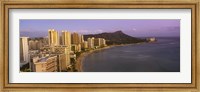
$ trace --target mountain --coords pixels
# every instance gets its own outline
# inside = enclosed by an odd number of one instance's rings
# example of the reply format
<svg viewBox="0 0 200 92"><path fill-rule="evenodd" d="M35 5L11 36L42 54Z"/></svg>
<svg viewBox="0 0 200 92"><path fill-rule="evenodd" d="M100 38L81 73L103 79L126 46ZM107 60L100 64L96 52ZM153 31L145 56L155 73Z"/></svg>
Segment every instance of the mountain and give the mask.
<svg viewBox="0 0 200 92"><path fill-rule="evenodd" d="M127 44L134 43L145 42L146 40L130 36L124 33L120 30L121 31L117 31L112 33L106 33L94 34L84 35L84 40L87 40L87 38L92 38L90 37L98 38L102 38L106 39L106 43L109 45L116 44Z"/></svg>

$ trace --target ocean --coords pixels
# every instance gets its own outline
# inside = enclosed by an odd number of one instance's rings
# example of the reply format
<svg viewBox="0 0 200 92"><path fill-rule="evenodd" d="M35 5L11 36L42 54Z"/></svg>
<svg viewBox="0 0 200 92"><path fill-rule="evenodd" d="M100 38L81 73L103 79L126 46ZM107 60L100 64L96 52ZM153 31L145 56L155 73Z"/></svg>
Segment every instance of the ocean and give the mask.
<svg viewBox="0 0 200 92"><path fill-rule="evenodd" d="M127 45L123 46L118 46L107 49L90 54L87 56L85 58L82 62L82 71L85 72L180 72L180 39L178 36L177 38L173 37L169 38L163 38L165 37L161 38L157 38L157 42L140 44Z"/></svg>

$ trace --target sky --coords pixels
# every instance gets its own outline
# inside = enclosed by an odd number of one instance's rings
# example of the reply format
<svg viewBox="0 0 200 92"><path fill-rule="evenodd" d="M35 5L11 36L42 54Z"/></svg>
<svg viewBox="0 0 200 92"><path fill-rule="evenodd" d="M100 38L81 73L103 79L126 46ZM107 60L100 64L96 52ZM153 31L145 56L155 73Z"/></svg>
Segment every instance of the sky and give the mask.
<svg viewBox="0 0 200 92"><path fill-rule="evenodd" d="M20 36L33 37L44 37L48 35L48 29L54 29L60 32L63 30L69 31L72 32L77 32L84 35L85 34L96 34L106 32L113 32L121 30L123 32L128 35L135 37L180 37L180 20L178 19L171 19L173 20L165 19L148 20L146 19L142 20L128 19L76 19L52 20L26 20L22 19L24 20L20 20Z"/></svg>

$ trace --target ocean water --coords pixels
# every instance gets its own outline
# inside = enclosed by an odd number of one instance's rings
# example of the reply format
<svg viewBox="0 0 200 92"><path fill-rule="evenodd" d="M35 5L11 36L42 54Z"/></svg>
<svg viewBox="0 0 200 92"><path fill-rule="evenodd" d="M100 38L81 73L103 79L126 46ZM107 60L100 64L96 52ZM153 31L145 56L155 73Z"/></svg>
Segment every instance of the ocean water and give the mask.
<svg viewBox="0 0 200 92"><path fill-rule="evenodd" d="M130 45L124 46L120 46L114 47L104 50L88 55L82 62L82 71L85 72L180 72L180 39L178 38L158 38L157 37L158 41L153 43L137 44Z"/></svg>

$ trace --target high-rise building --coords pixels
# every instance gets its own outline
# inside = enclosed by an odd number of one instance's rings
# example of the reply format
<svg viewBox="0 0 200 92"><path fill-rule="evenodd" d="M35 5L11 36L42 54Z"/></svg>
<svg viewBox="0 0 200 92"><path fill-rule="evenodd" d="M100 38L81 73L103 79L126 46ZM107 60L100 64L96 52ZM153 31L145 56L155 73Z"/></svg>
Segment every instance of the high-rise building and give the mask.
<svg viewBox="0 0 200 92"><path fill-rule="evenodd" d="M48 32L49 45L51 46L55 46L59 45L59 34L56 30L52 29L49 29Z"/></svg>
<svg viewBox="0 0 200 92"><path fill-rule="evenodd" d="M31 60L33 61L32 67L32 71L37 72L54 72L58 71L57 65L58 67L57 63L58 65L57 56L55 55L52 56L45 57L39 58L40 57L35 57Z"/></svg>
<svg viewBox="0 0 200 92"><path fill-rule="evenodd" d="M84 41L81 46L82 49L87 49L88 47L88 42L86 41Z"/></svg>
<svg viewBox="0 0 200 92"><path fill-rule="evenodd" d="M80 52L81 52L81 44L77 44L77 51Z"/></svg>
<svg viewBox="0 0 200 92"><path fill-rule="evenodd" d="M66 71L67 70L67 66L69 65L70 62L66 62L67 61L67 55L64 53L63 54L57 54L57 57L58 59L57 59L58 61L57 60L58 70L60 73L61 71ZM69 56L69 55L68 55ZM68 64L67 64L68 63Z"/></svg>
<svg viewBox="0 0 200 92"><path fill-rule="evenodd" d="M29 50L38 50L46 44L42 41L45 39L41 39L39 40L30 40L29 43Z"/></svg>
<svg viewBox="0 0 200 92"><path fill-rule="evenodd" d="M80 44L84 42L84 38L83 35L79 35L79 42Z"/></svg>
<svg viewBox="0 0 200 92"><path fill-rule="evenodd" d="M44 46L42 42L42 40L37 41L36 39L36 49L38 50L42 47Z"/></svg>
<svg viewBox="0 0 200 92"><path fill-rule="evenodd" d="M29 50L35 50L36 49L36 45L34 40L30 40L29 43Z"/></svg>
<svg viewBox="0 0 200 92"><path fill-rule="evenodd" d="M29 53L28 42L28 37L20 37L20 63L28 63L29 61L29 54L28 51Z"/></svg>
<svg viewBox="0 0 200 92"><path fill-rule="evenodd" d="M87 39L88 45L88 47L89 49L94 48L94 37L90 38Z"/></svg>
<svg viewBox="0 0 200 92"><path fill-rule="evenodd" d="M62 36L61 34L62 41L62 45L69 46L70 48L71 45L71 33L66 31L62 31ZM70 49L70 50L71 50L72 49Z"/></svg>
<svg viewBox="0 0 200 92"><path fill-rule="evenodd" d="M71 49L73 52L80 52L81 50L81 44L72 44Z"/></svg>
<svg viewBox="0 0 200 92"><path fill-rule="evenodd" d="M72 42L70 43L75 44L79 44L80 43L79 39L80 41L79 34L74 32L74 33L71 34L71 40Z"/></svg>
<svg viewBox="0 0 200 92"><path fill-rule="evenodd" d="M101 47L106 46L106 40L104 38L100 38L100 45Z"/></svg>
<svg viewBox="0 0 200 92"><path fill-rule="evenodd" d="M61 69L66 69L66 67L70 65L70 47L68 46L61 45L59 46L47 46L43 47L42 51L44 51L41 53L46 54L51 54L60 55L62 54L66 55L65 56L64 58L66 59L62 59L60 60L62 60L61 63L62 61L62 66L63 68ZM62 56L62 58L63 58L63 55Z"/></svg>
<svg viewBox="0 0 200 92"><path fill-rule="evenodd" d="M106 46L106 40L104 39L102 39L103 46Z"/></svg>
<svg viewBox="0 0 200 92"><path fill-rule="evenodd" d="M94 41L94 46L100 47L100 44L101 38L95 38Z"/></svg>
<svg viewBox="0 0 200 92"><path fill-rule="evenodd" d="M71 46L72 51L76 52L80 52L81 50L81 45L84 40L83 35L79 35L78 33L73 33L71 39L72 37L72 48Z"/></svg>

